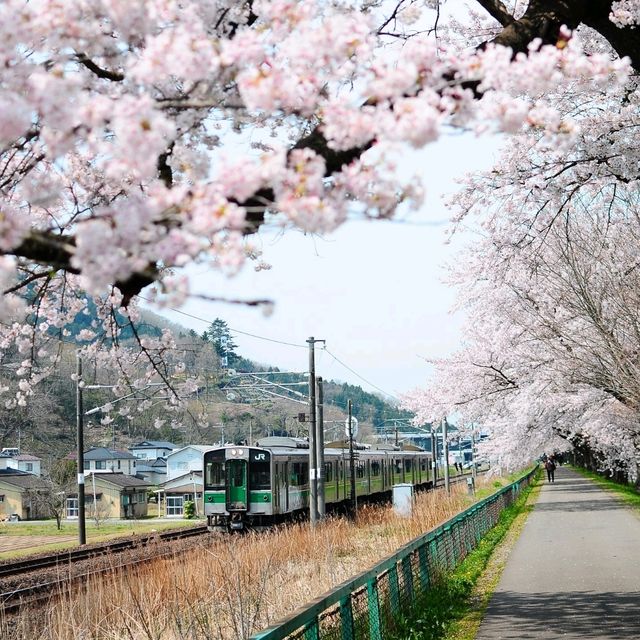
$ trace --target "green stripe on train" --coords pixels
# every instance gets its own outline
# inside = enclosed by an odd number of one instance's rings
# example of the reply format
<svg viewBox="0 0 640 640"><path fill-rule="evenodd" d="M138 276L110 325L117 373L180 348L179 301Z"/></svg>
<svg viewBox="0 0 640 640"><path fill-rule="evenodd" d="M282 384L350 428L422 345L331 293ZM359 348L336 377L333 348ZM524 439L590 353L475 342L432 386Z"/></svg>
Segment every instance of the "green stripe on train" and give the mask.
<svg viewBox="0 0 640 640"><path fill-rule="evenodd" d="M226 494L223 490L219 492L205 492L205 499L204 497L205 504L226 504ZM250 494L250 503L261 503L259 504L269 503L272 501L271 492L265 491L252 491Z"/></svg>

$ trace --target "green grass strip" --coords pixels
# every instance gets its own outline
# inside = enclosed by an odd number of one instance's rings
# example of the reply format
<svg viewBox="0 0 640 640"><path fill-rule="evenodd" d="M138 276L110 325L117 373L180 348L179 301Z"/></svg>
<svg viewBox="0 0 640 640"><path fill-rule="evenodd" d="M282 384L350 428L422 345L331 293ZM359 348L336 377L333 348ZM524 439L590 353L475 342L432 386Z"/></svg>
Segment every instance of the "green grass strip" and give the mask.
<svg viewBox="0 0 640 640"><path fill-rule="evenodd" d="M593 481L600 487L617 495L625 503L635 508L640 509L640 494L634 485L626 484L622 484L606 478L596 473L577 466L571 466L572 469L587 478Z"/></svg>
<svg viewBox="0 0 640 640"><path fill-rule="evenodd" d="M527 500L535 485L531 485L523 490L516 502L502 512L498 522L482 539L476 548L449 574L438 584L433 586L416 604L411 615L401 618L394 633L390 636L390 640L466 640L474 636L489 598L490 592L483 599L483 606L479 607L477 602L472 602L472 597L476 583L483 573L495 548L503 539L518 516L531 510L532 506L527 506ZM540 473L536 477L537 484Z"/></svg>

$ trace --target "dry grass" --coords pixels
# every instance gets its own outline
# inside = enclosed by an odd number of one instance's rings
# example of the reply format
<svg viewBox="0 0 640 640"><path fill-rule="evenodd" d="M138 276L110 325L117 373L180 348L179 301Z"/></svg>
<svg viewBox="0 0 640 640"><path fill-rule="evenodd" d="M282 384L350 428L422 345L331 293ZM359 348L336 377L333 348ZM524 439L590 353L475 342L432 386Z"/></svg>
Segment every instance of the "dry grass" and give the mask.
<svg viewBox="0 0 640 640"><path fill-rule="evenodd" d="M173 558L154 561L137 570L120 571L107 578L91 578L82 592L59 598L56 603L36 617L30 613L13 619L10 625L0 620L0 637L21 640L122 640L180 640L243 639L292 612L309 601L373 565L407 542L434 527L469 505L466 487L454 488L448 497L441 491L419 494L412 517L397 517L389 506L361 508L356 524L345 519L331 519L311 531L308 524L296 524L265 534L215 538L202 547Z"/></svg>

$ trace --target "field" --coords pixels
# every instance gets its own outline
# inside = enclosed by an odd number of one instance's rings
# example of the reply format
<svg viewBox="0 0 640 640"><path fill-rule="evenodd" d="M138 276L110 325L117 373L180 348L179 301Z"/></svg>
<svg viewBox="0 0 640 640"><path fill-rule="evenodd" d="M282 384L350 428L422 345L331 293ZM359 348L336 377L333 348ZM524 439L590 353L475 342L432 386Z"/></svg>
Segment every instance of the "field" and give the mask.
<svg viewBox="0 0 640 640"><path fill-rule="evenodd" d="M90 579L83 591L70 596L62 596L46 610L36 615L27 614L11 621L0 621L0 636L20 640L75 640L80 637L98 640L180 640L241 639L271 624L311 600L374 564L408 541L429 530L469 505L473 499L466 494L466 486L459 486L448 497L442 490L419 495L411 518L400 518L389 506L361 508L356 523L343 519L332 519L313 530L305 522L261 535L221 536L181 556L155 561L134 572L118 572L108 578ZM490 484L508 482L493 478Z"/></svg>

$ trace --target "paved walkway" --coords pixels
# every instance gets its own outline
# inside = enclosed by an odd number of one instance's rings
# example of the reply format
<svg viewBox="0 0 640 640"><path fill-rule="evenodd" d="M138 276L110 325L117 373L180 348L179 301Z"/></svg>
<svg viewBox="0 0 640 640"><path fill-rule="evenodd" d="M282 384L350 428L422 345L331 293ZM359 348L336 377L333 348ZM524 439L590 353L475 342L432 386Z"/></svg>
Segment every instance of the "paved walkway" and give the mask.
<svg viewBox="0 0 640 640"><path fill-rule="evenodd" d="M640 517L588 480L566 468L558 468L554 484L546 484L511 554L475 640L524 639L596 639L640 638Z"/></svg>

